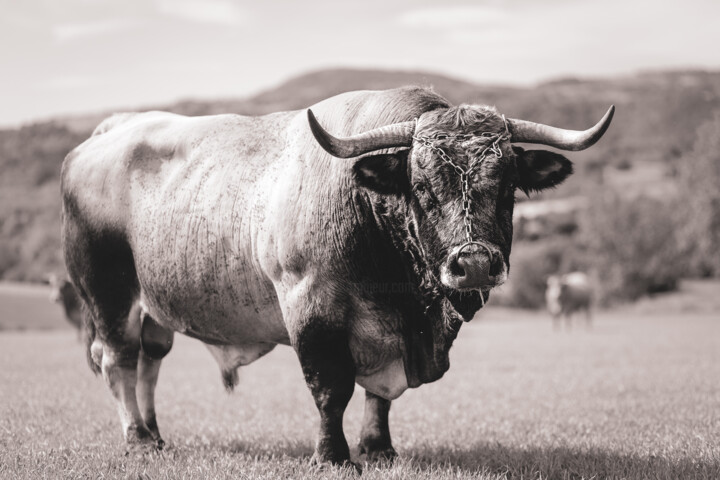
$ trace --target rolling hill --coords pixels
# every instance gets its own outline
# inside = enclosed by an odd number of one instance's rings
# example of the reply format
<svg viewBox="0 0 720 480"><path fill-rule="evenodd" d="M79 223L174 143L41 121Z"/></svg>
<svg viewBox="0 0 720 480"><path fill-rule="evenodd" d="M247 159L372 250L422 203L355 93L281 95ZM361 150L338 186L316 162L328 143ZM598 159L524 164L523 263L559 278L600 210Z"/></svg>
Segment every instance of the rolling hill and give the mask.
<svg viewBox="0 0 720 480"><path fill-rule="evenodd" d="M170 105L158 105L149 107L191 115L200 115L231 112L258 116L273 111L304 108L333 94L356 89L381 89L413 84L431 87L454 103L482 103L495 105L508 116L542 122L568 128L586 128L599 119L610 103L618 106L615 121L605 138L593 149L570 155L578 166L576 178L545 196L555 198L582 194L591 186L617 187L625 191L654 189L662 194L666 185L672 185L674 173L681 167L677 161L694 143L697 129L720 108L720 72L688 71L644 73L628 77L586 80L580 79L563 79L526 88L479 85L433 73L369 70L335 69L313 72L299 76L250 98L209 101L186 100ZM98 122L110 112L60 118L0 131L0 278L37 281L49 270L62 269L59 239L59 175L61 162L67 152L86 138Z"/></svg>

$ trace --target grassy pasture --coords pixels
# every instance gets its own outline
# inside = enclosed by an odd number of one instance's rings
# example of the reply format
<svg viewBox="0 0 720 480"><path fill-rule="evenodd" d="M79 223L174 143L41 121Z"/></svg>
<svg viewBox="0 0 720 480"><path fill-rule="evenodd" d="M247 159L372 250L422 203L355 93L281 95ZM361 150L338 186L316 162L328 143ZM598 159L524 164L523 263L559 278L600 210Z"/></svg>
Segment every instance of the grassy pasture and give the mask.
<svg viewBox="0 0 720 480"><path fill-rule="evenodd" d="M594 331L553 332L548 318L540 314L490 308L464 327L451 353L452 368L441 381L408 392L392 404L391 429L400 458L393 466L364 464L364 478L547 478L551 479L610 478L720 478L720 318L716 310L678 314L631 308L598 314ZM58 306L48 304L44 288L22 294L0 291L0 358L0 478L351 478L350 473L340 470L318 470L309 466L318 416L293 351L283 346L240 372L241 382L233 395L225 394L214 362L199 342L179 336L162 369L157 394L158 419L168 448L160 455L125 455L114 405L104 382L90 373L74 333L62 323ZM362 415L363 391L358 387L345 416L345 427L354 458Z"/></svg>

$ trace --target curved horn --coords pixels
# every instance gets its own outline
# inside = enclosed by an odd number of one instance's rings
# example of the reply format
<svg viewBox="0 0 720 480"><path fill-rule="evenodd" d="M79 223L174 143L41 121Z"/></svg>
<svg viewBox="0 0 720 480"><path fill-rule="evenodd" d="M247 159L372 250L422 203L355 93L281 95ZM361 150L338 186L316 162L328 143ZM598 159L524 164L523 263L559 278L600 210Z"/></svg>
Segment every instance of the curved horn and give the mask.
<svg viewBox="0 0 720 480"><path fill-rule="evenodd" d="M381 127L348 137L340 138L334 136L327 132L318 122L312 111L308 108L308 120L313 134L315 138L325 151L336 157L343 158L355 157L370 152L392 147L411 146L416 123L412 121L399 123Z"/></svg>
<svg viewBox="0 0 720 480"><path fill-rule="evenodd" d="M511 136L513 142L538 143L564 150L578 151L588 148L597 142L607 130L612 120L615 109L614 104L608 110L602 119L593 127L585 131L568 130L523 120L508 119L508 125Z"/></svg>

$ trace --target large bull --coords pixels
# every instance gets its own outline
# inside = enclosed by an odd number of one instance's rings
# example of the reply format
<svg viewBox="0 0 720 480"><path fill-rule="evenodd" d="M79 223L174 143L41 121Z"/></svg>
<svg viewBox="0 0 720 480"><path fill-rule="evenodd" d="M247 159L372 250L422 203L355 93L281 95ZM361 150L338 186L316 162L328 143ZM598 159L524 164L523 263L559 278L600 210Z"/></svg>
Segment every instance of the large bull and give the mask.
<svg viewBox="0 0 720 480"><path fill-rule="evenodd" d="M503 117L495 109L482 106L454 106L428 89L405 88L391 91L345 93L319 103L309 111L283 112L255 118L230 115L191 118L159 112L111 117L65 159L62 176L64 254L70 276L93 314L97 336L92 351L119 406L124 435L129 444L154 445L161 442L155 416L153 393L161 358L169 351L174 331L202 340L214 354L229 388L236 382L236 369L259 358L280 344L293 346L320 414L320 429L313 460L338 464L349 462L349 451L342 427L343 413L357 383L366 389L366 409L359 447L370 457L395 456L388 428L389 402L407 389L439 379L449 367L448 351L463 321L469 321L484 304L492 288L504 282L508 273L515 190L536 191L559 184L572 172L572 163L558 153L514 147L513 142L537 143L576 151L594 144L609 126L613 109L590 131L570 131ZM135 305L141 305L142 315L128 314Z"/></svg>

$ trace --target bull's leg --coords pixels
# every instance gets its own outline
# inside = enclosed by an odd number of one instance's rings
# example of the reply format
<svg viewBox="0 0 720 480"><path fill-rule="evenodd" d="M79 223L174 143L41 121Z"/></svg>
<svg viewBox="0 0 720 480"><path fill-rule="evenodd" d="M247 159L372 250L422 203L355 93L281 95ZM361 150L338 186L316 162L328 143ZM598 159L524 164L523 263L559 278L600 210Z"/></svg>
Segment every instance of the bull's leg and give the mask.
<svg viewBox="0 0 720 480"><path fill-rule="evenodd" d="M592 312L590 308L587 308L585 311L586 329L588 330L592 330Z"/></svg>
<svg viewBox="0 0 720 480"><path fill-rule="evenodd" d="M65 259L71 279L91 312L98 346L94 340L91 350L93 361L100 361L102 374L116 401L125 439L132 446L154 446L155 442L141 415L136 398L137 371L140 348L140 317L135 305L139 292L139 287L132 252L129 244L120 233L109 231L80 218L72 202L68 203L66 198L64 209L63 239Z"/></svg>
<svg viewBox="0 0 720 480"><path fill-rule="evenodd" d="M361 454L367 454L367 461L386 460L393 460L397 455L391 443L389 427L389 413L391 402L368 391L366 395L363 423L360 436L359 450Z"/></svg>
<svg viewBox="0 0 720 480"><path fill-rule="evenodd" d="M320 427L312 462L318 464L348 465L359 468L350 461L350 452L343 430L343 414L353 393L355 381L355 368L348 344L347 333L341 330L334 330L321 319L314 318L304 323L305 327L295 335L293 344L300 361L306 382L311 391L320 415Z"/></svg>
<svg viewBox="0 0 720 480"><path fill-rule="evenodd" d="M157 382L162 359L171 349L173 342L173 332L163 328L144 311L141 315L141 349L139 354L138 369L137 398L143 419L157 445L160 449L164 446L164 442L161 438L156 418L154 394Z"/></svg>
<svg viewBox="0 0 720 480"><path fill-rule="evenodd" d="M157 423L155 407L154 393L162 360L156 360L149 357L148 355L141 351L139 356L138 369L137 398L142 417L152 437L155 441L159 449L162 449L164 442L161 437Z"/></svg>
<svg viewBox="0 0 720 480"><path fill-rule="evenodd" d="M140 352L139 332L140 328L138 322L129 322L123 336L119 339L109 339L103 342L102 369L102 374L116 401L124 436L129 446L133 448L155 446L156 442L141 415L136 396L136 385L138 381L138 359Z"/></svg>

